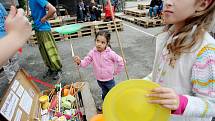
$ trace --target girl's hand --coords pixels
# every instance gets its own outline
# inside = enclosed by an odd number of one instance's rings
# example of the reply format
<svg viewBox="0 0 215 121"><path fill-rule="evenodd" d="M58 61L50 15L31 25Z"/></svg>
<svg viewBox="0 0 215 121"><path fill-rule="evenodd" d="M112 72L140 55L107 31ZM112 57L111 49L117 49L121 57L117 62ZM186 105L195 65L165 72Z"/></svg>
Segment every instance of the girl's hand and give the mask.
<svg viewBox="0 0 215 121"><path fill-rule="evenodd" d="M153 89L151 94L150 94L146 96L154 98L158 98L160 99L150 100L149 103L155 104L159 104L166 108L170 109L171 110L177 110L179 106L179 97L173 89L169 88L162 87L158 87L158 88Z"/></svg>
<svg viewBox="0 0 215 121"><path fill-rule="evenodd" d="M74 58L74 62L78 64L78 66L81 62L81 60L79 56L75 56Z"/></svg>

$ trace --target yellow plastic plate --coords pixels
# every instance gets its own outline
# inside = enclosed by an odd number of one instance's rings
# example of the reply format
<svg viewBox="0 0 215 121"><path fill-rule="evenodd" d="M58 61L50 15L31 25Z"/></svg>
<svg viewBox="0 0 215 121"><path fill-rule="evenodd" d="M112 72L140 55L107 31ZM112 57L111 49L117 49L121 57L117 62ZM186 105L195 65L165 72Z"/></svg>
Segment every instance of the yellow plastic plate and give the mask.
<svg viewBox="0 0 215 121"><path fill-rule="evenodd" d="M134 80L129 80L122 82L118 84L113 88L110 91L105 98L103 105L103 113L105 120L106 121L168 121L168 120L170 116L170 110L164 108L157 104L151 104L147 102L151 99L146 96L146 95L150 93L150 90L160 86L158 84L153 82L139 79L132 79Z"/></svg>

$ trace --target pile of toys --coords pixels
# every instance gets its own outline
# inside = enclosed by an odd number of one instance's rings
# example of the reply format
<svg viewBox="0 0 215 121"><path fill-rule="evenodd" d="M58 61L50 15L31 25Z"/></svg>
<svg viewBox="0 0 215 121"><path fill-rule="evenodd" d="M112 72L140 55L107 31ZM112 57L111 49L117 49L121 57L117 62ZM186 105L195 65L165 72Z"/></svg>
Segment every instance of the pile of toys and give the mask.
<svg viewBox="0 0 215 121"><path fill-rule="evenodd" d="M44 121L84 121L86 120L83 115L84 114L83 101L82 103L81 92L82 87L83 89L84 83L85 82L76 82L76 83L69 85L62 86L62 83L56 84L54 89L50 90L43 91L43 93L40 97L39 100L41 108L41 120Z"/></svg>

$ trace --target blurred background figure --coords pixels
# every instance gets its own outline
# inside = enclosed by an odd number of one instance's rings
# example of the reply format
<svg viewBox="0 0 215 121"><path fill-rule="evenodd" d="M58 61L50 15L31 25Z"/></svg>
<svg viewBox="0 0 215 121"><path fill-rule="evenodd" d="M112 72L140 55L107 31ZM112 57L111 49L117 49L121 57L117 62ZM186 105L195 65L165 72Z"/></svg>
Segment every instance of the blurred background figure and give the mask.
<svg viewBox="0 0 215 121"><path fill-rule="evenodd" d="M80 22L84 22L85 21L86 11L85 7L86 9L86 7L83 1L84 0L80 0L77 6L77 20L80 24Z"/></svg>
<svg viewBox="0 0 215 121"><path fill-rule="evenodd" d="M105 17L104 20L105 22L112 21L111 10L109 1L107 1L104 9L105 13ZM110 5L112 6L113 15L114 13L114 6Z"/></svg>
<svg viewBox="0 0 215 121"><path fill-rule="evenodd" d="M161 13L163 8L163 1L161 0L152 0L150 4L149 13L150 18L154 17L158 17Z"/></svg>

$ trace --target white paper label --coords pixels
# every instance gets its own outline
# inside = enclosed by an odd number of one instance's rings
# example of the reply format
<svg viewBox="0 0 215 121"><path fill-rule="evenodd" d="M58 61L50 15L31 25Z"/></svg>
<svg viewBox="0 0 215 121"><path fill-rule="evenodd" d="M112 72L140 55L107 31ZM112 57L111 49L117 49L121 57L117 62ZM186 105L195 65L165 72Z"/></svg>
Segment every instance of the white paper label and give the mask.
<svg viewBox="0 0 215 121"><path fill-rule="evenodd" d="M14 121L21 121L22 111L19 109L18 108Z"/></svg>
<svg viewBox="0 0 215 121"><path fill-rule="evenodd" d="M33 96L34 98L35 94L34 90L30 88L29 90L29 94L32 98Z"/></svg>
<svg viewBox="0 0 215 121"><path fill-rule="evenodd" d="M20 101L19 106L29 115L31 110L32 102L33 101L31 97L26 90L25 90Z"/></svg>
<svg viewBox="0 0 215 121"><path fill-rule="evenodd" d="M15 109L17 106L17 104L19 100L18 95L17 97L13 91L10 91L10 92L5 101L1 109L1 113L6 119L10 121L11 120L14 113Z"/></svg>
<svg viewBox="0 0 215 121"><path fill-rule="evenodd" d="M19 85L19 81L18 80L14 80L14 82L12 86L11 85L11 89L15 92L16 92L16 88L17 89Z"/></svg>
<svg viewBox="0 0 215 121"><path fill-rule="evenodd" d="M24 91L24 89L22 85L21 84L16 92L16 94L20 97L21 97Z"/></svg>

